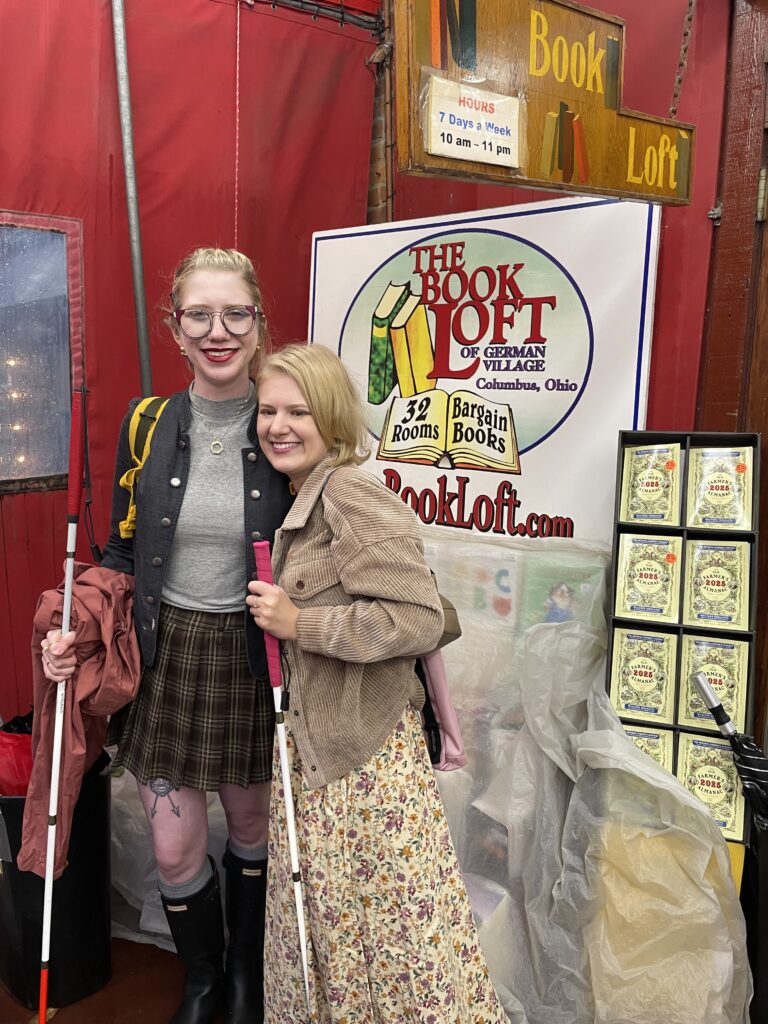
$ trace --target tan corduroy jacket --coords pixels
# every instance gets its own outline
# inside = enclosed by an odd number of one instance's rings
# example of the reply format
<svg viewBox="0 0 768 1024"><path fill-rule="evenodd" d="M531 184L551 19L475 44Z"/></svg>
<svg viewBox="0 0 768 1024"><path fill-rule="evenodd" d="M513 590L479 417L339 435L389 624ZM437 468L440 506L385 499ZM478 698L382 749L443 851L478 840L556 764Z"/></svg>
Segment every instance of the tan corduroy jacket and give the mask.
<svg viewBox="0 0 768 1024"><path fill-rule="evenodd" d="M295 738L309 790L340 778L367 762L392 732L409 701L418 709L423 705L423 692L413 670L415 656L433 650L442 636L443 616L439 595L424 558L415 514L371 475L351 465L333 469L327 457L307 478L274 541L273 577L299 609L296 641L286 643L290 696L287 721Z"/></svg>

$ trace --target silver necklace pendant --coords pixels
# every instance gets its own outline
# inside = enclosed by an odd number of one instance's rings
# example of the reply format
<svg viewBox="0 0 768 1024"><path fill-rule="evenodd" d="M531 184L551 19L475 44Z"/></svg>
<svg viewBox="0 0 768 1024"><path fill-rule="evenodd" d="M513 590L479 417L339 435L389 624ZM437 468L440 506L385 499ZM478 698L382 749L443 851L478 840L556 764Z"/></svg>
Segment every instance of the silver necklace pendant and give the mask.
<svg viewBox="0 0 768 1024"><path fill-rule="evenodd" d="M241 402L234 415L228 422L213 425L207 421L201 410L193 405L196 413L200 416L201 424L209 439L209 450L213 456L220 456L224 450L223 441L246 410L251 399L250 390L249 395Z"/></svg>

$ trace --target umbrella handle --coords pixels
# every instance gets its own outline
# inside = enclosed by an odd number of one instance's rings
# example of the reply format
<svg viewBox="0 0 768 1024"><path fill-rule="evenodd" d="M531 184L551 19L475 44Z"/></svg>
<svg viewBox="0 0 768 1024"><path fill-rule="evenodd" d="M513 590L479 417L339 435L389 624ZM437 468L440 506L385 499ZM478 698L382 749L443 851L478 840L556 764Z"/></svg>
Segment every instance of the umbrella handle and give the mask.
<svg viewBox="0 0 768 1024"><path fill-rule="evenodd" d="M710 711L722 734L727 738L735 735L737 731L730 718L717 697L704 672L696 672L690 677L705 705Z"/></svg>
<svg viewBox="0 0 768 1024"><path fill-rule="evenodd" d="M282 683L279 640L264 630L264 636L267 656L267 660L270 682L273 688L281 687ZM264 582L273 584L273 577L271 565L270 545L267 540L253 542L253 547L258 578Z"/></svg>

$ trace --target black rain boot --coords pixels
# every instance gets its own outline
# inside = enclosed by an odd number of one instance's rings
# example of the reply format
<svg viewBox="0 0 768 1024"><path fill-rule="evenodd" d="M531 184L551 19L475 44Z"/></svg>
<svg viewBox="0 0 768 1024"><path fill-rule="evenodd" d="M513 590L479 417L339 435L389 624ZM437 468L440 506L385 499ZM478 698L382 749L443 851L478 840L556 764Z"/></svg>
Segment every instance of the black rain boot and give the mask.
<svg viewBox="0 0 768 1024"><path fill-rule="evenodd" d="M226 963L226 1024L262 1024L264 1019L263 1000L263 965L267 864L267 860L249 861L239 858L227 847L222 862L226 872L226 913L229 936Z"/></svg>
<svg viewBox="0 0 768 1024"><path fill-rule="evenodd" d="M167 899L161 894L162 903L176 947L178 956L187 969L181 1003L168 1024L213 1024L221 1007L223 994L223 967L224 937L220 890L217 870L211 858L214 875L200 891L182 899Z"/></svg>

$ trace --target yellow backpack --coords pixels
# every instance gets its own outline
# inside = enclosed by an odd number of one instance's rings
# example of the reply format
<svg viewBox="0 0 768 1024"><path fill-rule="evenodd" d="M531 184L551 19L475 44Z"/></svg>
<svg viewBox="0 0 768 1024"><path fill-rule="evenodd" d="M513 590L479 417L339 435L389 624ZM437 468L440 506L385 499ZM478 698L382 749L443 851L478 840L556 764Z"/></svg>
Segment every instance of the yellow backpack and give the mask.
<svg viewBox="0 0 768 1024"><path fill-rule="evenodd" d="M121 539L129 539L134 536L136 524L136 512L135 489L141 469L149 453L152 435L158 420L168 401L167 398L152 396L141 400L137 405L131 417L129 425L129 446L133 464L121 478L119 484L130 492L129 506L126 518L118 524Z"/></svg>

